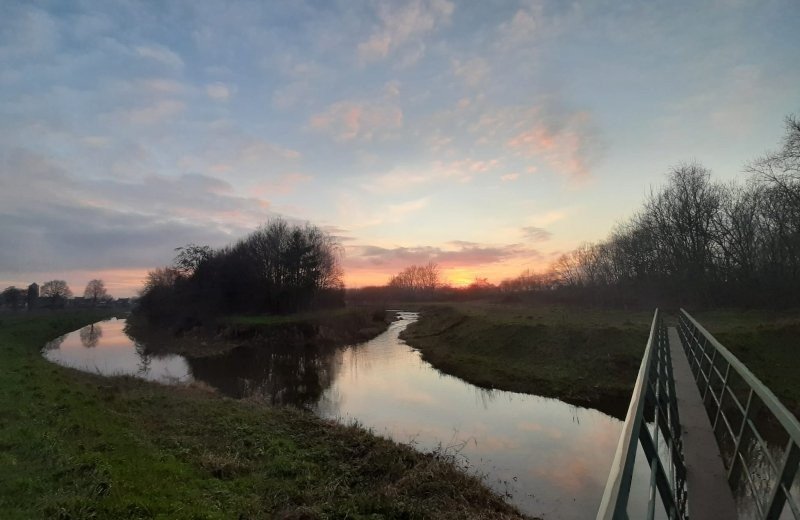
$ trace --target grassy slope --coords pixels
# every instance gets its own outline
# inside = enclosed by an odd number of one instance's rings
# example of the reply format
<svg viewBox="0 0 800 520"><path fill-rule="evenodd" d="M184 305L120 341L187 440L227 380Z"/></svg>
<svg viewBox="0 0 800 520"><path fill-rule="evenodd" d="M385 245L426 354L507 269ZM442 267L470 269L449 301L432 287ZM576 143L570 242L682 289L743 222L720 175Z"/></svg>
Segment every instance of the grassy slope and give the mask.
<svg viewBox="0 0 800 520"><path fill-rule="evenodd" d="M619 417L624 416L648 334L652 313L645 312L538 305L473 303L427 306L419 322L409 327L404 337L413 346L420 348L424 358L441 370L482 386L556 397L569 402L589 405ZM721 310L692 314L718 339L745 363L796 415L800 416L800 315L797 311L771 312L759 311Z"/></svg>
<svg viewBox="0 0 800 520"><path fill-rule="evenodd" d="M648 334L651 314L641 312L605 311L562 307L480 303L463 303L454 305L432 306L424 310L419 321L408 328L404 337L412 346L420 348L424 358L440 369L481 386L550 396L581 404L589 404L618 416L624 414Z"/></svg>
<svg viewBox="0 0 800 520"><path fill-rule="evenodd" d="M701 312L695 313L687 309L695 318L727 348L743 362L767 387L771 389L796 416L800 417L800 312L796 310L774 312L753 310L743 311L726 310Z"/></svg>
<svg viewBox="0 0 800 520"><path fill-rule="evenodd" d="M98 318L85 312L35 318L0 316L0 519L58 518L515 518L520 516L473 478L469 478L435 456L425 455L376 437L363 430L320 421L308 413L225 399L199 389L165 387L128 378L103 378L52 365L38 354L43 342Z"/></svg>
<svg viewBox="0 0 800 520"><path fill-rule="evenodd" d="M308 344L324 347L341 347L368 341L387 329L389 323L386 312L375 308L355 307L286 315L238 315L222 317L207 327L200 328L177 335L170 330L149 326L146 319L135 315L129 318L127 333L146 344L149 352L169 352L191 357L215 356L240 346L257 346L269 343L301 347Z"/></svg>

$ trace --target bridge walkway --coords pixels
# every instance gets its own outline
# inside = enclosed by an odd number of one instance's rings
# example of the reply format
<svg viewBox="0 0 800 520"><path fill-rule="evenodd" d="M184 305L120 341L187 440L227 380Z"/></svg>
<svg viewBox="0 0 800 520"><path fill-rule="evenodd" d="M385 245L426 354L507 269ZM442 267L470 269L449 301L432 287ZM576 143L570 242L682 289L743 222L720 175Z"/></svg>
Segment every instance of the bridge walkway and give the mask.
<svg viewBox="0 0 800 520"><path fill-rule="evenodd" d="M736 505L727 478L727 474L713 430L679 336L676 327L668 327L667 332L672 365L675 393L680 421L686 471L686 479L688 490L688 508L692 520L716 520L737 518Z"/></svg>

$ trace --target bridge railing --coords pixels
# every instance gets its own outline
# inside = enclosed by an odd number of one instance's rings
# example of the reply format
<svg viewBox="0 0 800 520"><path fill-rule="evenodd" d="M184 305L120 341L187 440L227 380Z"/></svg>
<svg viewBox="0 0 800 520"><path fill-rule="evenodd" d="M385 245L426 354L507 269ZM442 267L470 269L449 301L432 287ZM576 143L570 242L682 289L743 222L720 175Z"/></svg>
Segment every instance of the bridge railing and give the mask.
<svg viewBox="0 0 800 520"><path fill-rule="evenodd" d="M800 462L800 423L779 401L771 391L762 383L733 355L684 310L680 312L679 333L720 448L728 473L728 480L737 497L740 516L771 520L781 518L787 504L795 519L800 519L799 497L797 490L793 496L792 487L800 488L798 469Z"/></svg>
<svg viewBox="0 0 800 520"><path fill-rule="evenodd" d="M663 509L659 516L665 513L669 519L685 519L687 506L686 476L680 432L680 425L675 398L671 360L666 330L657 308L654 314L649 336L620 439L596 519L627 519L631 514L638 518L638 514L629 512L631 487L639 443L651 471L647 491L647 519L653 519L657 509Z"/></svg>

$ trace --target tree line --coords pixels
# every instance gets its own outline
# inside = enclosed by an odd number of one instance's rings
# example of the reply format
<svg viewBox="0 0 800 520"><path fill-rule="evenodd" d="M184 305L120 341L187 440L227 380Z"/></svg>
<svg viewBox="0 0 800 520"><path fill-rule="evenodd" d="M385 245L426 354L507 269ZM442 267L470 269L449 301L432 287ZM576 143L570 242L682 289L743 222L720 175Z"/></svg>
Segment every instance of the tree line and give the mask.
<svg viewBox="0 0 800 520"><path fill-rule="evenodd" d="M446 300L480 298L517 298L529 295L540 300L619 305L700 305L789 306L800 304L800 119L790 115L785 121L785 133L779 148L746 165L747 180L743 183L721 183L713 180L710 170L696 162L679 164L668 172L665 185L650 192L642 206L633 216L616 226L604 241L584 244L562 256L545 271L538 273L529 270L495 285L482 278L465 288L454 288L441 283L438 265L410 266L391 278L385 287L370 287L349 291L348 297L354 301L405 300Z"/></svg>
<svg viewBox="0 0 800 520"><path fill-rule="evenodd" d="M51 280L43 283L36 294L31 292L33 285L26 288L8 287L0 293L0 306L15 310L26 308L31 308L37 305L48 307L63 307L69 299L73 298L73 293L65 280ZM99 279L93 279L87 283L83 297L86 302L90 302L93 306L107 302L113 299L108 293L103 280Z"/></svg>
<svg viewBox="0 0 800 520"><path fill-rule="evenodd" d="M190 327L222 314L245 313L270 313L283 314L319 308L344 305L344 292L340 260L341 246L327 233L311 224L297 225L278 218L269 222L236 243L219 249L192 244L178 249L172 265L149 272L138 306L138 311L154 323Z"/></svg>
<svg viewBox="0 0 800 520"><path fill-rule="evenodd" d="M748 178L744 184L723 184L712 180L710 171L698 163L682 164L670 169L665 187L651 192L638 212L615 228L605 240L583 245L560 258L547 273L538 276L529 272L499 285L506 291L531 291L602 303L664 303L706 305L733 304L740 305L785 306L800 304L800 119L790 115L785 121L786 129L780 148L746 165Z"/></svg>

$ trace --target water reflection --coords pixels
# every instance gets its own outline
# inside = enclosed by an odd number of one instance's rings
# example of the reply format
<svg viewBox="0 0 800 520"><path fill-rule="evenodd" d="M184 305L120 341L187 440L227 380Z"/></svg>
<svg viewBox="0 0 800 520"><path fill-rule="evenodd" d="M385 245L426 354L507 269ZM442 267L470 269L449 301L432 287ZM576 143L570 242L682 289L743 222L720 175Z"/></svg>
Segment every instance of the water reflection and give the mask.
<svg viewBox="0 0 800 520"><path fill-rule="evenodd" d="M154 381L167 383L176 382L186 382L192 379L188 364L183 357L174 355L153 356L145 354L143 346L134 342L124 332L125 320L112 319L93 326L88 326L49 342L43 349L43 354L48 360L78 369L103 375L131 375Z"/></svg>
<svg viewBox="0 0 800 520"><path fill-rule="evenodd" d="M227 395L237 398L247 397L255 395L266 399L272 404L291 404L299 406L308 406L318 401L324 390L330 386L338 371L342 354L341 350L331 348L325 349L310 347L305 347L299 350L278 346L265 346L261 348L240 347L223 356L207 358L188 359L188 363L195 379L203 381Z"/></svg>
<svg viewBox="0 0 800 520"><path fill-rule="evenodd" d="M298 350L266 345L250 348L238 348L220 357L191 359L149 352L144 344L133 341L123 333L124 320L103 322L101 335L98 326L60 338L46 347L43 354L50 360L81 369L106 374L126 373L157 381L200 380L233 397L258 395L274 403L306 406L322 417L356 421L378 433L425 450L438 449L455 457L466 469L485 476L488 484L530 514L551 518L594 518L621 430L621 422L600 412L569 405L553 399L508 392L481 389L441 373L422 360L419 353L397 338L399 334L417 315L403 312L385 333L364 344L344 349L321 349L308 347ZM636 478L647 479L647 469L637 468ZM86 349L83 339L95 346Z"/></svg>
<svg viewBox="0 0 800 520"><path fill-rule="evenodd" d="M82 345L87 348L92 348L96 347L103 332L100 324L91 324L80 329L79 334Z"/></svg>

